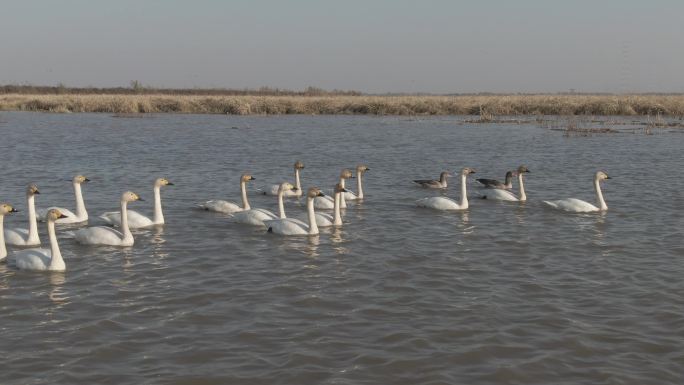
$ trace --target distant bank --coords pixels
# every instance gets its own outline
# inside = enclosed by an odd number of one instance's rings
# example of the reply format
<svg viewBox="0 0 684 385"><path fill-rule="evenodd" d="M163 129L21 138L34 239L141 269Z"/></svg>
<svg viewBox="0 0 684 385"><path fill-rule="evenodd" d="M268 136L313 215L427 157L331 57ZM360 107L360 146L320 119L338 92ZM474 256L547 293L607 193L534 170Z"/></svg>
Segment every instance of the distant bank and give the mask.
<svg viewBox="0 0 684 385"><path fill-rule="evenodd" d="M84 112L132 114L139 113L175 113L253 115L290 114L396 115L479 115L483 117L533 115L660 115L684 118L684 95L678 94L593 95L581 94L500 95L412 96L378 96L346 94L301 95L297 94L285 95L155 94L146 93L138 94L127 93L94 94L0 93L0 111L37 111L61 113Z"/></svg>

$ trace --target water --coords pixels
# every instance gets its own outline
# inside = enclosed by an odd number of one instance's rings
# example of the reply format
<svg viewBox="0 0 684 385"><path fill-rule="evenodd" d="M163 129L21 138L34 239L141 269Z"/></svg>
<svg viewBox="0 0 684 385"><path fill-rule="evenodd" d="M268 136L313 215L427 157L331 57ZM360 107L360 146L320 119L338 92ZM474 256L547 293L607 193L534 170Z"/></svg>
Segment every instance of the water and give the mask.
<svg viewBox="0 0 684 385"><path fill-rule="evenodd" d="M654 135L627 132L574 138L533 124L457 124L458 118L338 117L252 117L169 115L130 119L94 114L59 115L3 112L0 116L2 167L1 199L25 210L23 191L29 181L39 185L38 207L56 204L74 208L69 178L81 172L93 180L83 189L93 225L98 213L116 208L120 192L130 188L149 200L130 207L151 214L152 179L164 175L177 185L162 190L167 226L135 232L136 246L126 249L83 247L66 238L59 241L68 268L65 274L26 273L0 263L0 383L5 384L436 384L457 383L480 384L679 384L684 376L684 325L683 162L684 134L663 129ZM230 223L224 216L193 209L195 203L212 198L239 199L238 175L249 170L257 179L250 188L292 178L292 162L304 160L303 183L331 190L340 169L364 162L371 168L365 178L366 201L347 208L344 228L312 238L285 238ZM523 205L472 199L467 213L439 212L414 207L415 199L440 194L412 186L410 179L437 177L440 171L474 167L478 177L497 177L523 162L531 169L526 185L530 201ZM604 215L563 214L544 208L540 200L571 197L594 201L591 178L598 168L615 178L603 184L609 211ZM252 206L276 209L275 198L251 195ZM288 201L289 216L305 217L302 204ZM25 225L25 211L4 221L6 226ZM446 195L458 197L458 179ZM470 195L478 193L471 179Z"/></svg>

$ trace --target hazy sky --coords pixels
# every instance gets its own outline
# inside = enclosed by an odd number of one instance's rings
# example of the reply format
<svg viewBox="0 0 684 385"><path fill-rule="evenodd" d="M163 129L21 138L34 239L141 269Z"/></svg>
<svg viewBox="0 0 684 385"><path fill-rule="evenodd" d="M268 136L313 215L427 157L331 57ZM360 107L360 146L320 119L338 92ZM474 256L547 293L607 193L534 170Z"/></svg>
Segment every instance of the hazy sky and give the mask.
<svg viewBox="0 0 684 385"><path fill-rule="evenodd" d="M295 89L313 86L329 89L352 89L368 92L433 92L438 93L488 91L512 92L555 91L665 91L684 92L684 1L680 0L557 0L482 0L478 1L434 0L223 0L109 0L0 0L0 83L63 84L70 86L127 86L134 78L146 85L162 87L219 87L236 88L268 86Z"/></svg>

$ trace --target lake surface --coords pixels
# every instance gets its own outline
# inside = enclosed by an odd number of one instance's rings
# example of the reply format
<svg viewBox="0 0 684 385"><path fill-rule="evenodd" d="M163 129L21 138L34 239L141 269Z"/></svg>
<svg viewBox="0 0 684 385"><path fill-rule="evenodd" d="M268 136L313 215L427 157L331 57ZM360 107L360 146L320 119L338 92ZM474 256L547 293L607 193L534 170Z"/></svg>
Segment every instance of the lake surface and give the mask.
<svg viewBox="0 0 684 385"><path fill-rule="evenodd" d="M38 207L55 204L74 209L70 178L80 172L93 180L83 188L91 224L100 224L97 214L117 208L120 194L129 188L148 200L129 207L148 214L152 212L152 180L163 175L176 184L162 191L167 226L134 232L136 243L131 249L84 247L60 236L60 244L67 266L67 273L28 273L0 263L0 384L679 384L684 374L684 130L657 130L650 136L640 131L573 137L533 124L459 124L460 117L431 118L316 116L258 117L177 115L119 118L104 114L45 114L4 112L0 114L2 180L0 198L23 211L5 219L5 227L26 226L24 188L31 181L39 185ZM195 204L212 197L239 201L239 175L247 170L256 178L249 190L292 178L292 163L303 160L302 184L331 190L341 169L362 162L371 167L365 178L365 200L346 209L341 230L323 229L319 237L284 237L266 233L265 229L232 224L226 216L194 209ZM442 170L457 172L466 165L478 170L474 177L498 178L521 163L529 167L526 185L529 200L525 205L478 200L475 178L469 179L470 209L465 212L442 212L414 207L416 199L441 194L413 186L412 179L437 177ZM594 202L592 177L599 168L614 178L602 184L609 210L606 214L565 214L545 208L540 200L574 197ZM275 198L250 194L252 206L276 210ZM304 218L303 201L287 200L288 216ZM459 197L458 178L454 178L446 196ZM40 224L41 239L47 241L44 225Z"/></svg>

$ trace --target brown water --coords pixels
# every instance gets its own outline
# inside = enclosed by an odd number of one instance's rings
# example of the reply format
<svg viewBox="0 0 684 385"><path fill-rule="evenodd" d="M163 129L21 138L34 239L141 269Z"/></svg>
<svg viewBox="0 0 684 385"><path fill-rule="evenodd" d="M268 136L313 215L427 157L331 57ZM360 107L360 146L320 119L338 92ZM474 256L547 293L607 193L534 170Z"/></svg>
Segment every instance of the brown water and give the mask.
<svg viewBox="0 0 684 385"><path fill-rule="evenodd" d="M54 204L74 207L69 178L80 172L93 179L83 190L93 225L98 213L116 208L119 194L130 188L149 200L130 207L151 213L151 180L164 175L177 185L162 191L167 224L163 229L135 231L136 246L125 249L82 247L65 238L59 240L68 270L64 274L26 273L0 263L0 384L579 384L681 384L684 375L684 249L682 131L661 130L654 135L622 133L573 138L533 124L456 124L457 118L293 117L254 117L169 115L130 119L93 114L60 115L24 113L0 113L2 179L0 197L25 211L24 188L30 181L39 185L38 207ZM339 170L363 161L372 169L366 174L366 201L347 208L344 228L312 238L288 238L267 234L264 229L233 225L223 216L193 209L195 203L212 198L239 199L238 175L249 170L257 179L252 188L292 178L291 164L299 158L306 163L302 183L331 189ZM478 169L476 176L502 178L505 171L522 163L531 169L526 185L530 202L520 205L472 199L467 213L439 212L414 207L415 199L438 194L412 186L410 181L469 166ZM572 215L545 209L540 200L571 197L593 201L592 174L601 168L614 177L603 185L609 211L604 215ZM276 209L274 198L252 195L252 206ZM291 216L304 217L302 204L292 200L286 205ZM5 226L25 225L24 212L5 220ZM446 195L458 197L457 179ZM474 199L478 192L472 179L469 192Z"/></svg>

